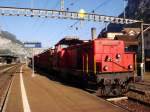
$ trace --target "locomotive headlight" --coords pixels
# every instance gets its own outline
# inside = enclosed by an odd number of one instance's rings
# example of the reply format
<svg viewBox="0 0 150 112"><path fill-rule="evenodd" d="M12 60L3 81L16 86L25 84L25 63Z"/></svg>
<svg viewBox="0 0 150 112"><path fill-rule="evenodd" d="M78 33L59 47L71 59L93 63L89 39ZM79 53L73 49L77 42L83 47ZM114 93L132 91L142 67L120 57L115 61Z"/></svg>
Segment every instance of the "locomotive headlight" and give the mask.
<svg viewBox="0 0 150 112"><path fill-rule="evenodd" d="M116 56L117 59L121 58L121 56L122 55L118 54Z"/></svg>
<svg viewBox="0 0 150 112"><path fill-rule="evenodd" d="M111 62L112 60L112 58L108 56L106 56L105 61Z"/></svg>
<svg viewBox="0 0 150 112"><path fill-rule="evenodd" d="M106 64L103 69L105 70L103 71L107 71L108 70L108 66Z"/></svg>
<svg viewBox="0 0 150 112"><path fill-rule="evenodd" d="M129 64L128 69L133 69L133 67L134 66L130 65Z"/></svg>

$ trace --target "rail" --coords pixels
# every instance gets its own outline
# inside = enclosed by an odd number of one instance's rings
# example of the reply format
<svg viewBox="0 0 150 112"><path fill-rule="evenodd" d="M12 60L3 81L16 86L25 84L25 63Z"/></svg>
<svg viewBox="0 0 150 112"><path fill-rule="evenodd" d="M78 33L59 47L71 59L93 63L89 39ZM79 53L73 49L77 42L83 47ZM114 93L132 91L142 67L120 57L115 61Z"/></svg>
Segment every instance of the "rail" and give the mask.
<svg viewBox="0 0 150 112"><path fill-rule="evenodd" d="M2 91L0 92L4 94L1 94L0 105L0 112L5 112L6 107L7 105L8 99L10 92L11 88L14 78L13 74L17 71L17 68L20 66L18 65L14 65L10 67L6 67L6 69L4 69L4 72L9 71L16 71L14 72L12 72L10 76L9 75L5 75L7 74L2 72L3 74L0 75L1 81L3 81L3 83L1 82L2 85L0 86L3 87L3 93Z"/></svg>

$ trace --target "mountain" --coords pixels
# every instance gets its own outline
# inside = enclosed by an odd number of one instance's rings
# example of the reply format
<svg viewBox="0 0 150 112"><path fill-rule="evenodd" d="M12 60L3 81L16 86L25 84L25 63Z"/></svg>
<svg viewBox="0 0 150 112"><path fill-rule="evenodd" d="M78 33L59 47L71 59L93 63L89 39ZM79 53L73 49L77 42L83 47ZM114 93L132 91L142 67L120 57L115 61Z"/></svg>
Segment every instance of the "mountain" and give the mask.
<svg viewBox="0 0 150 112"><path fill-rule="evenodd" d="M128 4L126 8L126 16L127 18L136 19L142 20L146 23L150 23L150 0L128 0Z"/></svg>
<svg viewBox="0 0 150 112"><path fill-rule="evenodd" d="M1 31L0 36L7 39L12 41L13 42L17 43L21 45L23 45L23 43L16 38L16 36L11 33L7 31Z"/></svg>
<svg viewBox="0 0 150 112"><path fill-rule="evenodd" d="M0 53L10 54L11 52L11 54L20 55L25 55L25 51L23 43L17 39L16 40L16 36L7 31L1 31L0 34Z"/></svg>

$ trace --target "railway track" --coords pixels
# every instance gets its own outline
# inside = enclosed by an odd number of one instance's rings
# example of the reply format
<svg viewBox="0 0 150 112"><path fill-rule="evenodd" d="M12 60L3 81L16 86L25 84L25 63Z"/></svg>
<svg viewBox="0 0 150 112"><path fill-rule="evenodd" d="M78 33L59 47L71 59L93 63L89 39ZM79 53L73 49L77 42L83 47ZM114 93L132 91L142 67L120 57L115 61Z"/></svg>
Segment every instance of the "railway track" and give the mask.
<svg viewBox="0 0 150 112"><path fill-rule="evenodd" d="M136 90L135 89L140 91L143 92L150 93L150 82L136 82L133 87L134 88L130 88L132 89ZM131 90L131 91L132 91L133 90Z"/></svg>
<svg viewBox="0 0 150 112"><path fill-rule="evenodd" d="M7 104L7 100L10 92L11 86L13 82L13 78L14 78L13 76L15 72L17 72L18 69L20 65L18 64L15 64L7 66L3 67L0 67L0 71L1 69L0 74L0 112L4 112L5 110L5 108Z"/></svg>
<svg viewBox="0 0 150 112"><path fill-rule="evenodd" d="M135 83L130 86L133 88L130 88L129 92L119 97L104 97L97 93L100 93L94 89L89 88L85 90L88 92L91 94L92 94L107 101L108 102L112 103L112 104L117 106L127 111L132 112L150 112L150 91L149 87L150 87L148 82L137 82L139 83ZM108 101L108 99L114 99L116 100L112 100Z"/></svg>
<svg viewBox="0 0 150 112"><path fill-rule="evenodd" d="M112 102L112 103L120 107L129 111L130 112L149 112L150 108L148 105L145 105L145 102L142 102L136 99L133 99L132 97L132 99L128 97L128 99L126 100L122 100L115 102L116 101Z"/></svg>
<svg viewBox="0 0 150 112"><path fill-rule="evenodd" d="M89 92L92 94L96 95L96 96L101 98L113 104L130 112L150 112L150 93L149 89L146 89L148 85L144 83L140 84L142 83L138 83L134 84L137 85L132 87L134 88L130 88L129 92L121 96L117 97L105 97L101 96L94 91L90 90L90 92L88 89L88 93ZM139 87L140 85L140 89Z"/></svg>
<svg viewBox="0 0 150 112"><path fill-rule="evenodd" d="M133 84L128 93L127 93L124 95L128 98L125 100L115 101L111 102L123 108L125 108L132 112L149 112L150 110L150 82L144 81L142 82L137 82Z"/></svg>
<svg viewBox="0 0 150 112"><path fill-rule="evenodd" d="M150 82L145 81L143 82L138 82L135 84L140 85L149 86L150 88Z"/></svg>
<svg viewBox="0 0 150 112"><path fill-rule="evenodd" d="M134 88L131 88L129 92L125 94L123 98L122 97L120 98L113 98L109 99L110 102L120 107L129 111L130 112L149 112L150 110L150 93L147 91L142 90ZM125 97L127 98L124 98ZM119 99L121 100L118 100Z"/></svg>

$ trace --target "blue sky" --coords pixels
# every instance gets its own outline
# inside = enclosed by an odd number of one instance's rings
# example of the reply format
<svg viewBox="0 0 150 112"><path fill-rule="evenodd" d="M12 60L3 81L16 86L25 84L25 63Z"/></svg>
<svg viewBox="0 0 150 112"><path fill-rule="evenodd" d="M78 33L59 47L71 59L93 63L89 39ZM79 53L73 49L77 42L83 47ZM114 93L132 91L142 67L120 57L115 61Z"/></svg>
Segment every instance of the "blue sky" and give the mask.
<svg viewBox="0 0 150 112"><path fill-rule="evenodd" d="M91 27L96 27L97 29L97 36L101 29L105 27L105 23L101 22L100 23L96 22L97 23L91 22L87 22L85 21L81 26L80 22L77 24L72 28L69 27L74 24L77 20L70 20L48 19L40 18L20 17L10 17L0 16L0 25L1 29L8 31L14 34L19 40L24 41L37 41L42 42L42 46L45 47L50 47L52 46L58 41L65 36L69 36L71 35L80 37L80 39L82 39L86 40L91 39L91 30L90 32ZM70 11L78 11L83 8L86 12L90 12L94 9L96 8L95 12L99 14L112 16L116 16L123 12L124 8L124 4L123 0L65 0L65 8L69 8ZM31 7L35 8L50 9L60 9L60 5L59 0L0 0L0 6L15 7L26 7L31 8ZM78 27L78 30L76 30L76 27Z"/></svg>

